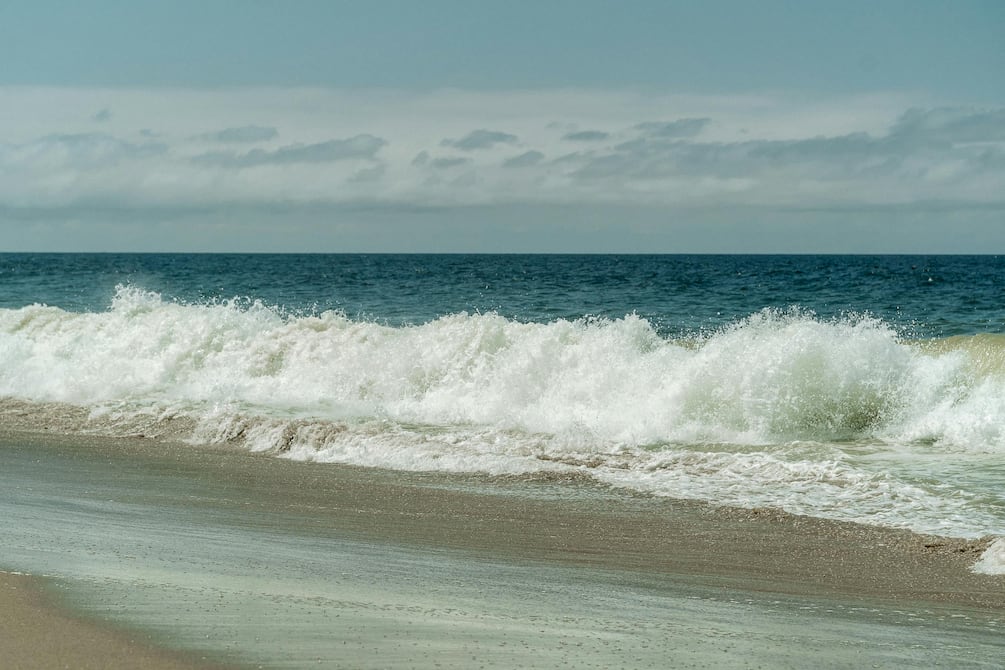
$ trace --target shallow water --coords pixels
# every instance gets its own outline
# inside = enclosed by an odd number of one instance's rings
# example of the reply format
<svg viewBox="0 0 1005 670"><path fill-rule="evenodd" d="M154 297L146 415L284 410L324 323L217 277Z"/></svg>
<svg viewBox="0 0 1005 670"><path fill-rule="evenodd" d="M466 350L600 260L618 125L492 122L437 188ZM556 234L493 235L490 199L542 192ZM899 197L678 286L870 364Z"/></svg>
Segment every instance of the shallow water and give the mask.
<svg viewBox="0 0 1005 670"><path fill-rule="evenodd" d="M7 567L50 576L61 598L93 616L152 632L156 641L216 658L270 667L344 666L351 667L668 667L869 667L996 667L1004 650L1000 614L940 607L787 596L710 586L685 578L489 557L462 551L361 538L338 530L338 515L285 507L279 494L266 506L197 468L199 453L174 461L110 456L107 450L35 448L8 439L0 452L0 513L6 521L0 563Z"/></svg>

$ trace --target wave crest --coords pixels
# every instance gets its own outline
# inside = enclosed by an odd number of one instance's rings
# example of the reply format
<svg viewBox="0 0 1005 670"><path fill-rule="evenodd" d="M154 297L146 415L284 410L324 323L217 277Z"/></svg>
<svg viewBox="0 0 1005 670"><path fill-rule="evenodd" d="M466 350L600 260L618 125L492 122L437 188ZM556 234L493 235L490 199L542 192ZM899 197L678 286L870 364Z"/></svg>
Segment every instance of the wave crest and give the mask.
<svg viewBox="0 0 1005 670"><path fill-rule="evenodd" d="M256 302L238 300L195 305L164 301L158 294L120 286L108 312L78 314L38 305L0 312L0 394L35 401L181 413L206 419L219 411L290 420L379 421L430 426L472 426L570 437L598 449L677 443L765 444L789 441L905 440L979 451L1002 451L1005 416L1005 345L1002 338L983 336L919 343L905 342L893 328L866 315L823 321L806 312L764 310L722 330L685 340L663 339L644 318L557 320L546 324L517 322L494 314L453 314L419 326L395 327L351 319L336 311L294 316Z"/></svg>

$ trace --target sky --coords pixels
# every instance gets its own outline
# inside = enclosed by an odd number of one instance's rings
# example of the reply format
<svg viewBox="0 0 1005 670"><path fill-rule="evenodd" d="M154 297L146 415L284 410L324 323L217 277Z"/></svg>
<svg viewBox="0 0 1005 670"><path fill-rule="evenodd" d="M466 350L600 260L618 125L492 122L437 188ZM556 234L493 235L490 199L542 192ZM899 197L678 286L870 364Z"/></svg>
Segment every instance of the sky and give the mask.
<svg viewBox="0 0 1005 670"><path fill-rule="evenodd" d="M520 1L505 2L401 1L192 2L4 0L0 13L0 251L640 252L687 253L1005 253L1005 1L828 2Z"/></svg>

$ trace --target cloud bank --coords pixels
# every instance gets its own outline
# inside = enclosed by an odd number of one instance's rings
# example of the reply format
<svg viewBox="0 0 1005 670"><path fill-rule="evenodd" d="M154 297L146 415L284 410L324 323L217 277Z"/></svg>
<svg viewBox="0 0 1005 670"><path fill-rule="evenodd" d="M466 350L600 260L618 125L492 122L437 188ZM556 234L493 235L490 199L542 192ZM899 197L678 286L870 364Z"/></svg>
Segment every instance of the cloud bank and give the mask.
<svg viewBox="0 0 1005 670"><path fill-rule="evenodd" d="M748 212L874 211L880 219L890 206L928 212L1005 211L1005 108L939 104L894 94L811 101L774 96L693 97L604 91L572 91L488 93L449 91L422 93L383 91L345 93L321 89L211 91L38 89L0 89L9 120L0 131L0 219L7 221L76 216L89 211L264 211L278 207L382 209L390 215L422 208L509 207L648 207L668 220L711 221L725 211ZM95 109L116 111L101 115L101 132L94 132ZM624 231L642 231L626 218Z"/></svg>

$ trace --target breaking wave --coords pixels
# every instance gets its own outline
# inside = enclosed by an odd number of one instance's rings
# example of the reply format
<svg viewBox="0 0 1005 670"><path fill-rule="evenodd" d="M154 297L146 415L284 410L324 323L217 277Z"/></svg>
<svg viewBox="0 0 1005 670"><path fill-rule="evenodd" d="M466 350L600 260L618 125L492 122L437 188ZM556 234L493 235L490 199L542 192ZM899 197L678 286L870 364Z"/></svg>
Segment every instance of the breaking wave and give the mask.
<svg viewBox="0 0 1005 670"><path fill-rule="evenodd" d="M432 426L471 425L575 437L584 442L635 445L681 442L775 443L781 441L874 439L936 442L959 449L1002 451L1005 439L1005 337L988 335L909 343L884 323L864 316L824 322L802 312L763 311L718 332L675 341L661 338L643 318L561 320L546 324L522 323L493 314L453 314L420 326L394 327L351 319L337 312L295 317L253 301L190 305L164 301L156 294L120 286L109 312L73 313L42 305L0 311L0 393L9 397L92 406L129 406L211 413L226 409L269 416L334 420L377 419Z"/></svg>
<svg viewBox="0 0 1005 670"><path fill-rule="evenodd" d="M0 310L0 394L10 403L84 408L75 430L104 430L118 434L166 434L196 442L241 442L251 449L278 451L295 458L390 467L512 473L585 470L601 481L656 493L742 505L773 505L797 512L966 535L1005 531L1001 498L924 470L965 457L995 466L1005 450L1005 338L996 334L910 342L888 325L864 314L826 321L806 312L764 310L722 329L681 339L665 339L643 318L561 320L529 324L493 314L451 314L422 325L393 327L332 312L294 315L247 299L196 305L163 300L158 294L120 286L108 311L77 313L42 305ZM33 416L57 423L65 410L38 411Z"/></svg>

